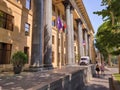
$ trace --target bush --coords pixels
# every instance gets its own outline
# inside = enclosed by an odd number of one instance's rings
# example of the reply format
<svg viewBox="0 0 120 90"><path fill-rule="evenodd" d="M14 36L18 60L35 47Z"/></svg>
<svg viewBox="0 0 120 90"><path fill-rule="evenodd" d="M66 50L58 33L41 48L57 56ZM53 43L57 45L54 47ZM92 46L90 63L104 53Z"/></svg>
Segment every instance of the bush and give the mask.
<svg viewBox="0 0 120 90"><path fill-rule="evenodd" d="M13 66L23 66L27 63L28 59L27 55L21 51L19 51L15 53L12 55L11 63L12 61Z"/></svg>

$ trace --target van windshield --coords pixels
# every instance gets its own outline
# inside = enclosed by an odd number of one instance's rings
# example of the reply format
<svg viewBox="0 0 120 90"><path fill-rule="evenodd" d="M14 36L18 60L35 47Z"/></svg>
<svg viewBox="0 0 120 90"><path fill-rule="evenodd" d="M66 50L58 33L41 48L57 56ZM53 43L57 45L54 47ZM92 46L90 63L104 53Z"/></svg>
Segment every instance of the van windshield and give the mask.
<svg viewBox="0 0 120 90"><path fill-rule="evenodd" d="M81 60L87 60L87 58L81 58Z"/></svg>

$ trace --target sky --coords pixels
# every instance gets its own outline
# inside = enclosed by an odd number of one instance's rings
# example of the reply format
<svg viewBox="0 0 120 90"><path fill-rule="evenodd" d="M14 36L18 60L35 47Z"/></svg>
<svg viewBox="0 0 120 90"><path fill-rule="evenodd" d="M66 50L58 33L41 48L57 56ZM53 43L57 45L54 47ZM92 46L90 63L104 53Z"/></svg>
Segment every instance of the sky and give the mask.
<svg viewBox="0 0 120 90"><path fill-rule="evenodd" d="M92 13L96 11L100 11L105 7L99 6L101 5L101 1L103 0L83 0L83 2L89 17L92 25L95 32L96 35L96 33L98 28L103 22L102 17L97 15L98 14L94 14Z"/></svg>

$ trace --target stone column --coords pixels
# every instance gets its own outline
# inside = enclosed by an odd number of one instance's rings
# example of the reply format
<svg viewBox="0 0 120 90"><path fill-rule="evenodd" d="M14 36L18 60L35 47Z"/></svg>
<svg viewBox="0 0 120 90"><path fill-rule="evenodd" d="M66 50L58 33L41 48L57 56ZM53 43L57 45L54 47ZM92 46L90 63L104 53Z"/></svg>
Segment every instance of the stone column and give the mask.
<svg viewBox="0 0 120 90"><path fill-rule="evenodd" d="M66 19L67 28L66 29L66 56L68 57L66 57L68 61L68 65L72 65L72 52L71 48L72 50L71 46L72 48L71 39L71 21L70 17L71 19L70 10L70 6L71 6L68 0L67 0L62 3L65 5Z"/></svg>
<svg viewBox="0 0 120 90"><path fill-rule="evenodd" d="M87 29L85 32L85 40L86 46L85 44L86 48L86 56L88 56L88 38Z"/></svg>
<svg viewBox="0 0 120 90"><path fill-rule="evenodd" d="M44 17L45 15L45 19L44 34L44 66L47 67L51 67L52 65L52 0L44 0L45 4L45 8L44 6L45 10L45 14Z"/></svg>
<svg viewBox="0 0 120 90"><path fill-rule="evenodd" d="M70 9L70 13L71 21L70 20L71 24L71 49L72 53L71 51L72 55L72 63L75 64L75 57L74 53L75 55L74 50L74 32L73 19L73 11L74 9L71 5Z"/></svg>
<svg viewBox="0 0 120 90"><path fill-rule="evenodd" d="M63 54L62 51L63 50L62 47L62 35L63 34L59 33L59 40L58 38L59 45L59 49L58 50L60 59L59 57L59 68L61 68L62 64L62 59L63 61L62 54Z"/></svg>
<svg viewBox="0 0 120 90"><path fill-rule="evenodd" d="M80 19L76 19L78 26L78 43L79 47L78 45L79 49L79 53L81 57L82 56L85 55L82 53L84 53L83 49L84 51L83 47L84 49L83 44L83 38L82 25L81 27L82 21Z"/></svg>
<svg viewBox="0 0 120 90"><path fill-rule="evenodd" d="M83 28L83 39L82 43L83 49L83 56L87 55L86 54L86 47L84 46L86 45L85 40L85 30ZM85 42L85 45L84 44Z"/></svg>
<svg viewBox="0 0 120 90"><path fill-rule="evenodd" d="M92 59L91 50L91 45L92 39L91 41L91 36L90 34L88 39L89 41L89 55L90 59Z"/></svg>
<svg viewBox="0 0 120 90"><path fill-rule="evenodd" d="M42 65L43 55L43 44L42 46L43 42L43 0L33 0L33 14L34 12L33 17L33 23L32 38L32 46L31 50L32 48L31 55L31 65L36 67L37 66L38 67Z"/></svg>
<svg viewBox="0 0 120 90"><path fill-rule="evenodd" d="M64 42L63 37L63 32L61 32L61 65L64 65L64 56L63 58L64 54L64 51L63 40Z"/></svg>

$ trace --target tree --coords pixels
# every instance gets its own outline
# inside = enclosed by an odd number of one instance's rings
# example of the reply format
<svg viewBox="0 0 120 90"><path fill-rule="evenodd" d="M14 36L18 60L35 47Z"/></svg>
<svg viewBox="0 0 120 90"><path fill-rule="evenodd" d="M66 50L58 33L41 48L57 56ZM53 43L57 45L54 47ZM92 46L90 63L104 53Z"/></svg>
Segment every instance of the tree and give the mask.
<svg viewBox="0 0 120 90"><path fill-rule="evenodd" d="M99 28L103 29L102 28L104 29L100 31L97 35L100 35L104 33L105 36L103 37L101 37L103 43L104 41L105 45L107 42L107 46L112 48L116 48L114 49L118 50L118 51L113 50L114 51L110 53L117 55L118 55L120 54L119 49L120 45L120 4L119 0L102 0L102 4L100 5L105 6L107 7L101 11L94 12L94 14L102 15L103 18L105 22L104 25L103 25ZM115 53L113 52L115 51ZM116 53L117 52L119 53Z"/></svg>
<svg viewBox="0 0 120 90"><path fill-rule="evenodd" d="M109 27L110 23L111 22L107 21L103 23L98 29L98 31L96 35L96 41L95 45L102 54L103 55L105 60L109 59L107 60L109 60L109 65L111 65L110 59L111 53L114 49L111 47L109 43L106 42L111 41L112 36L113 36L111 32L110 25Z"/></svg>
<svg viewBox="0 0 120 90"><path fill-rule="evenodd" d="M105 6L106 8L101 11L94 12L94 14L96 14L101 15L104 20L111 20L112 21L112 25L114 25L118 23L116 22L120 22L120 4L119 0L102 0L101 5L101 6Z"/></svg>
<svg viewBox="0 0 120 90"><path fill-rule="evenodd" d="M96 14L101 15L103 19L105 22L101 27L101 29L97 34L97 35L100 39L100 41L98 41L104 44L102 45L106 45L105 48L107 50L111 49L110 50L110 52L111 54L120 56L120 4L119 0L102 0L101 6L106 6L106 8L101 11L94 12L94 14ZM120 66L119 68L119 74L120 72ZM102 39L102 42L101 41Z"/></svg>

